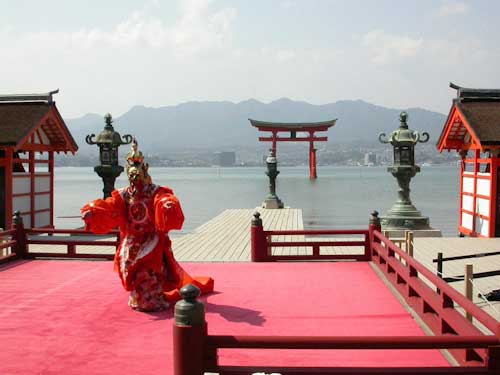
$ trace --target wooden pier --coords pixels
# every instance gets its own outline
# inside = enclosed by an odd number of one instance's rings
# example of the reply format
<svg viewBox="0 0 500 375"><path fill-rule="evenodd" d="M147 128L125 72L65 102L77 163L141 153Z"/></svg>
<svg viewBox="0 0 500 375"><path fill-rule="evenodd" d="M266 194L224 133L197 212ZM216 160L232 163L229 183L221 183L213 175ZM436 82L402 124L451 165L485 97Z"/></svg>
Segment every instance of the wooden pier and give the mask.
<svg viewBox="0 0 500 375"><path fill-rule="evenodd" d="M261 215L265 229L270 230L303 230L302 210L289 208L279 209L268 209L258 208L256 209L227 209L217 216L194 230L190 233L178 238L173 238L173 249L176 259L180 261L225 262L250 261L250 229L251 221L254 212L258 211ZM293 236L282 236L284 240L290 240ZM290 250L298 252L298 248Z"/></svg>

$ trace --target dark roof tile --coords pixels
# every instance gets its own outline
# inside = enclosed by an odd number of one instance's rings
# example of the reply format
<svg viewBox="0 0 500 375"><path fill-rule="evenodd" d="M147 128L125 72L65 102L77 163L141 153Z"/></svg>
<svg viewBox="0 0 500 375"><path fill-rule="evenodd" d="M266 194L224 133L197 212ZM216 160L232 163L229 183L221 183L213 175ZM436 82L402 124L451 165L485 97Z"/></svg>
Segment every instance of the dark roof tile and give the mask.
<svg viewBox="0 0 500 375"><path fill-rule="evenodd" d="M482 144L484 145L491 144L500 144L500 101L464 101L455 103L465 117Z"/></svg>
<svg viewBox="0 0 500 375"><path fill-rule="evenodd" d="M40 102L20 102L18 103L0 103L0 145L17 145L40 121L47 113L50 110L51 104Z"/></svg>

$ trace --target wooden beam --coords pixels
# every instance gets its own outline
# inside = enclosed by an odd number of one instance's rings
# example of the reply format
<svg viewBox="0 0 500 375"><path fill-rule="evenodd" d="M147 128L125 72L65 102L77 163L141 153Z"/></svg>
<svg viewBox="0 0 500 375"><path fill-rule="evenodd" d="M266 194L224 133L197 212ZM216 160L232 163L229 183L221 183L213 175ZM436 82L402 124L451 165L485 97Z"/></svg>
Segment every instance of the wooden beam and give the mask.
<svg viewBox="0 0 500 375"><path fill-rule="evenodd" d="M49 152L49 168L48 168L50 176L50 225L53 229L54 227L54 168L54 152Z"/></svg>
<svg viewBox="0 0 500 375"><path fill-rule="evenodd" d="M316 137L310 138L312 137L301 138L281 137L277 137L276 140L277 142L281 141L290 142L315 142L313 141L326 142L328 139L328 137ZM272 137L259 137L259 141L270 142L274 141Z"/></svg>
<svg viewBox="0 0 500 375"><path fill-rule="evenodd" d="M33 151L29 151L29 163L30 185L30 209L31 227L35 227L35 194L34 196L35 190L35 166L34 161L35 157Z"/></svg>
<svg viewBox="0 0 500 375"><path fill-rule="evenodd" d="M5 229L11 229L12 225L13 205L13 149L9 146L5 151L5 214Z"/></svg>

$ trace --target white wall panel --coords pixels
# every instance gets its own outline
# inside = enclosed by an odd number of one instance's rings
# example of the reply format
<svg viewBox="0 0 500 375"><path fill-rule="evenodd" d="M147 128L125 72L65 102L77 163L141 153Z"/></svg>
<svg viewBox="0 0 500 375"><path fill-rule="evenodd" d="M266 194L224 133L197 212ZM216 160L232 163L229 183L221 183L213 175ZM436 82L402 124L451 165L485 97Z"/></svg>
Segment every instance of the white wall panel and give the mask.
<svg viewBox="0 0 500 375"><path fill-rule="evenodd" d="M462 198L462 208L471 212L473 212L473 197L471 196L463 195Z"/></svg>
<svg viewBox="0 0 500 375"><path fill-rule="evenodd" d="M25 214L27 215L21 215L22 219L23 219L23 223L25 228L30 228L31 226L31 218L30 214Z"/></svg>
<svg viewBox="0 0 500 375"><path fill-rule="evenodd" d="M479 217L475 217L475 229L476 233L480 234L484 236L488 236L489 234L489 221L485 219L483 219Z"/></svg>
<svg viewBox="0 0 500 375"><path fill-rule="evenodd" d="M19 194L30 193L31 189L30 180L30 178L24 177L19 177L22 176L29 176L29 173L13 173L13 194Z"/></svg>
<svg viewBox="0 0 500 375"><path fill-rule="evenodd" d="M473 178L465 177L464 175L463 180L463 191L466 192L473 193L474 185L474 180Z"/></svg>
<svg viewBox="0 0 500 375"><path fill-rule="evenodd" d="M13 212L17 211L24 212L31 211L31 201L30 196L23 196L21 197L14 197L13 200Z"/></svg>
<svg viewBox="0 0 500 375"><path fill-rule="evenodd" d="M485 216L490 216L490 201L486 199L478 198L476 200L476 210L475 212Z"/></svg>
<svg viewBox="0 0 500 375"><path fill-rule="evenodd" d="M467 229L472 230L472 215L466 213L462 213L462 227L463 227Z"/></svg>
<svg viewBox="0 0 500 375"><path fill-rule="evenodd" d="M40 192L49 191L50 189L50 177L48 176L41 176L35 175L35 192Z"/></svg>
<svg viewBox="0 0 500 375"><path fill-rule="evenodd" d="M40 212L35 214L35 227L43 227L49 225L50 225L50 212Z"/></svg>
<svg viewBox="0 0 500 375"><path fill-rule="evenodd" d="M477 189L476 193L481 195L490 196L490 180L480 179L478 179L477 182Z"/></svg>
<svg viewBox="0 0 500 375"><path fill-rule="evenodd" d="M36 195L35 198L35 209L37 210L46 209L50 208L50 196L49 194L45 194L43 195Z"/></svg>

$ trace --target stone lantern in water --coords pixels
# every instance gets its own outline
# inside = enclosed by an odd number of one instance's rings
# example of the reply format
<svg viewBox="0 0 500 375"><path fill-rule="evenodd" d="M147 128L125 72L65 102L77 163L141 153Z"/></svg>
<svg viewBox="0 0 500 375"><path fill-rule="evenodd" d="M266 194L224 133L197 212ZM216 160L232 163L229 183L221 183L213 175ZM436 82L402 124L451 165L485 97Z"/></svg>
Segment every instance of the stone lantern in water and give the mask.
<svg viewBox="0 0 500 375"><path fill-rule="evenodd" d="M274 150L270 148L270 152L266 160L267 168L266 174L269 178L269 188L270 192L263 203L263 208L274 209L281 208L285 207L282 202L276 194L276 176L280 173L277 169L277 161Z"/></svg>
<svg viewBox="0 0 500 375"><path fill-rule="evenodd" d="M408 116L407 112L401 112L400 117L400 126L398 130L393 131L388 140L384 139L387 134L381 133L378 140L382 143L390 143L394 149L394 161L392 166L388 167L388 171L396 178L399 187L398 192L398 198L386 215L381 217L382 229L392 231L407 230L432 230L429 225L429 218L422 215L420 211L412 204L410 197L410 180L420 171L420 167L415 164L414 150L417 143L426 143L429 139L429 134L425 132L421 134L419 132L409 129L407 124Z"/></svg>
<svg viewBox="0 0 500 375"><path fill-rule="evenodd" d="M104 186L103 190L104 198L111 196L111 193L114 189L114 184L117 177L123 172L124 168L118 164L118 149L120 145L132 143L132 136L127 134L123 136L123 140L119 133L114 130L112 123L112 117L109 113L104 116L105 122L105 126L102 132L97 137L93 134L87 135L86 142L90 145L96 144L99 146L100 158L100 165L94 167L94 171L102 178Z"/></svg>

